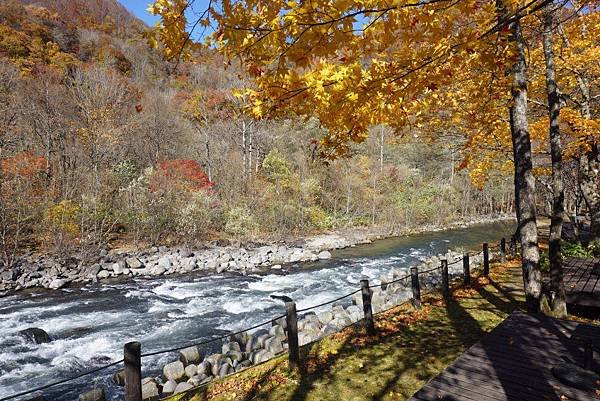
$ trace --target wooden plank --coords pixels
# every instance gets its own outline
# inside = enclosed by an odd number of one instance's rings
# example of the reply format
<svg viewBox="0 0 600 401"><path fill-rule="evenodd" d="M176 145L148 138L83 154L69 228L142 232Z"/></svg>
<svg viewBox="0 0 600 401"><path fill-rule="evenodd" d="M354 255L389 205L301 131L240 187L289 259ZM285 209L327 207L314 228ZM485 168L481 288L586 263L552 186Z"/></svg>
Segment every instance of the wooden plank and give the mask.
<svg viewBox="0 0 600 401"><path fill-rule="evenodd" d="M583 357L583 340L588 339L600 344L600 326L588 325L577 322L555 319L516 312L459 357L456 361L428 383L408 401L431 401L435 400L470 401L543 401L562 400L581 401L600 400L599 395L566 386L557 380L549 369L567 359L581 364Z"/></svg>

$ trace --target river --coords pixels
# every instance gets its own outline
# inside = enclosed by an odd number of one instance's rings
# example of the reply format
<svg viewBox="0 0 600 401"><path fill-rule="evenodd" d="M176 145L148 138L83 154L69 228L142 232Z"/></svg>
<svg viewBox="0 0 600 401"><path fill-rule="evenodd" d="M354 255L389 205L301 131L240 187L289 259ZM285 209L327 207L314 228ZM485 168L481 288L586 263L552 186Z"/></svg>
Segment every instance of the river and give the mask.
<svg viewBox="0 0 600 401"><path fill-rule="evenodd" d="M286 295L294 299L300 308L326 301L357 289L361 278L368 278L373 282L393 267L407 267L426 257L461 247L479 250L482 242L497 242L501 236L509 237L514 230L514 222L500 222L438 232L381 240L369 244L332 252L331 260L285 266L281 272L249 276L229 275L202 276L194 274L153 279L138 279L116 284L95 284L73 289L23 292L0 299L0 398L35 387L43 385L122 358L123 343L135 340L142 343L143 353L245 328L284 313L282 301L271 299L270 295ZM110 375L116 371L116 367L99 374L45 390L45 400L76 400L78 394L95 385L106 386L109 400L122 399L120 388L110 384ZM17 332L29 327L39 327L49 333L52 339L50 343L35 345L27 343ZM143 360L144 374L156 373L158 366L177 358L172 353Z"/></svg>

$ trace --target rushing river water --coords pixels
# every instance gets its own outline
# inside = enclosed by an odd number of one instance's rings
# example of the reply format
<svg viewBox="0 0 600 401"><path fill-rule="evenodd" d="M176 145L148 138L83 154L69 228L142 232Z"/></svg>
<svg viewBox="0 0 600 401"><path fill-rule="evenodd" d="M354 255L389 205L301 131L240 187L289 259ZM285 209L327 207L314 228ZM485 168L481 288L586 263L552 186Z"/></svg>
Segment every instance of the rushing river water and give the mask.
<svg viewBox="0 0 600 401"><path fill-rule="evenodd" d="M135 340L142 342L142 352L148 352L249 327L283 313L283 303L270 297L275 294L289 296L302 308L332 299L357 289L361 278L376 279L394 267L408 267L423 258L460 247L478 249L484 241L494 242L513 232L513 223L501 222L445 231L377 241L372 244L335 251L331 260L286 266L282 272L252 276L218 275L203 277L193 274L148 280L136 279L125 283L93 285L53 292L42 291L18 294L0 299L0 398L55 381L122 358L123 343ZM121 390L110 384L110 377L119 367L43 391L46 400L76 400L78 394L95 385L107 387L109 399L120 399ZM53 340L49 343L36 345L27 343L17 332L29 327L39 327L48 332ZM143 360L143 374L153 374L159 366L176 358L172 353Z"/></svg>

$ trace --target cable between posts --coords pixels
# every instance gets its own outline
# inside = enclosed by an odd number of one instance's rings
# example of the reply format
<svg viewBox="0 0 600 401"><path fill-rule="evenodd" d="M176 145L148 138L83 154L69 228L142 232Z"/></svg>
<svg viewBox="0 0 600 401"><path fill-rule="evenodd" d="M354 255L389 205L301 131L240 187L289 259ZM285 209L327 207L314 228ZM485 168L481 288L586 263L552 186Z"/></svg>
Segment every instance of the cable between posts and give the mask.
<svg viewBox="0 0 600 401"><path fill-rule="evenodd" d="M359 289L353 292L337 298L320 304L300 309L297 309L297 313L308 311L308 310L316 308L330 304L336 302L353 295L361 291L361 289Z"/></svg>
<svg viewBox="0 0 600 401"><path fill-rule="evenodd" d="M12 399L37 392L42 390L68 382L85 376L117 365L125 361L122 358L121 360L84 372L69 378L60 380L52 383L37 387L33 389L25 391L20 393L14 394L4 398L1 398L0 401L4 401Z"/></svg>
<svg viewBox="0 0 600 401"><path fill-rule="evenodd" d="M206 345L215 342L252 330L273 322L286 316L285 314L276 317L264 322L251 327L240 330L236 332L226 334L212 339L194 343L189 343L185 345L157 351L141 354L141 357L145 357L157 355L181 350L189 347Z"/></svg>

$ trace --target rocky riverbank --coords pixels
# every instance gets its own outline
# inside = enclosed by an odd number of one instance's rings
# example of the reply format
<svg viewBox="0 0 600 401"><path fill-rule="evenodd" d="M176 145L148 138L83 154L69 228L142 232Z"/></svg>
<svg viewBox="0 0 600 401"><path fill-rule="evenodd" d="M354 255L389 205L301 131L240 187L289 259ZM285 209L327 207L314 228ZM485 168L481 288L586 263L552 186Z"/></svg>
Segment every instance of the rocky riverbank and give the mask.
<svg viewBox="0 0 600 401"><path fill-rule="evenodd" d="M288 333L286 319L280 318L271 322L270 326L229 336L220 346L220 352L205 354L204 349L194 346L180 350L177 359L164 365L161 374L154 376L149 376L142 379L142 400L151 400L186 391L195 387L264 362L286 352L288 348ZM300 345L305 345L360 321L363 317L362 296L360 292L341 300L304 312L298 318L298 339ZM410 278L392 282L409 274L409 267L396 267L376 281L378 286L372 288L372 308L375 313L397 306L411 298L411 289ZM416 266L423 273L419 275L422 289L437 287L441 281L441 270L429 270L440 265L442 259L448 260L449 277L457 277L463 274L462 252L450 251L445 254L441 254L424 260ZM83 395L79 399L104 399L103 389L96 388ZM470 266L474 268L483 264L483 253L470 253ZM114 384L123 386L124 380L124 372L120 371L112 377Z"/></svg>
<svg viewBox="0 0 600 401"><path fill-rule="evenodd" d="M362 229L321 235L289 242L244 245L238 244L221 244L217 241L200 249L155 247L139 251L103 250L90 262L76 256L62 259L48 255L33 255L22 258L12 268L3 268L0 274L0 297L13 291L32 288L60 289L68 286L108 280L125 280L132 277L141 277L150 278L159 276L195 272L206 274L229 272L244 274L259 273L270 269L277 270L286 264L327 259L331 257L331 250L366 244L379 239L468 226L513 218L507 215L493 218L480 218L441 227L427 226L403 231L378 228Z"/></svg>

